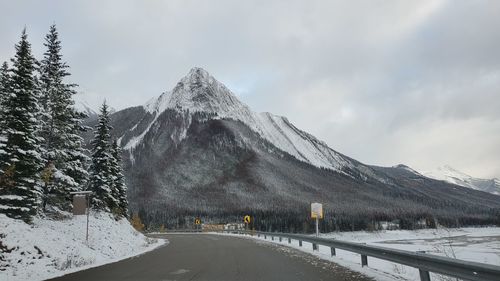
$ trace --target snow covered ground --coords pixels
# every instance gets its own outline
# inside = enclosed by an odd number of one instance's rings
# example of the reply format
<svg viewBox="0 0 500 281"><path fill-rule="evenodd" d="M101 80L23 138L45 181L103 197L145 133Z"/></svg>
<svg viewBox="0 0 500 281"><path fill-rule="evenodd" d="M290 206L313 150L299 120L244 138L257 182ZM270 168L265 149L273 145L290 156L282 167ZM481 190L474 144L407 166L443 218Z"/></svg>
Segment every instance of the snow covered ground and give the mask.
<svg viewBox="0 0 500 281"><path fill-rule="evenodd" d="M400 230L392 231L370 232L363 231L355 232L345 232L322 234L321 237L387 247L411 251L426 251L426 253L466 260L496 265L500 265L500 228L496 227L483 228L437 229L430 229L411 231ZM360 255L337 249L335 257L331 257L330 248L319 245L319 251L312 251L312 244L304 242L302 247L298 246L298 241L292 241L291 247L304 251L347 267L351 269L365 274L378 280L420 280L417 269L374 258L368 257L368 267L362 268L360 264ZM431 274L431 280L457 280L448 277ZM267 241L288 246L288 242L285 238L281 243L276 239L272 242L268 236ZM254 239L265 240L255 236Z"/></svg>
<svg viewBox="0 0 500 281"><path fill-rule="evenodd" d="M86 240L86 216L79 216L64 220L54 220L35 218L32 225L0 215L0 248L3 248L4 254L0 249L0 280L41 280L54 277L120 260L152 250L166 243L165 240L160 240L148 238L133 229L129 222L125 218L115 222L112 216L106 213L97 213L90 216L89 231L89 242L87 247Z"/></svg>

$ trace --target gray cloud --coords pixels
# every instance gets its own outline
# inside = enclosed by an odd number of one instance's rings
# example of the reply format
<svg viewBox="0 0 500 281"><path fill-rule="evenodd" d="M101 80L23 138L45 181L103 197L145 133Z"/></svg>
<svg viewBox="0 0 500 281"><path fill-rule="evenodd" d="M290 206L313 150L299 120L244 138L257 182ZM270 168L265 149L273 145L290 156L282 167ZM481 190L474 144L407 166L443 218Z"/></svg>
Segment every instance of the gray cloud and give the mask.
<svg viewBox="0 0 500 281"><path fill-rule="evenodd" d="M256 111L267 111L286 116L299 127L326 141L331 147L366 163L384 165L403 163L425 171L447 163L475 176L500 177L500 57L497 52L500 48L500 1L199 1L118 1L1 1L0 7L3 12L0 18L0 60L11 57L22 27L26 25L36 53L43 53L42 40L50 24L57 23L62 39L65 58L72 68L73 80L80 84L83 97L96 106L105 98L117 108L140 104L170 88L193 66L202 66L228 86Z"/></svg>

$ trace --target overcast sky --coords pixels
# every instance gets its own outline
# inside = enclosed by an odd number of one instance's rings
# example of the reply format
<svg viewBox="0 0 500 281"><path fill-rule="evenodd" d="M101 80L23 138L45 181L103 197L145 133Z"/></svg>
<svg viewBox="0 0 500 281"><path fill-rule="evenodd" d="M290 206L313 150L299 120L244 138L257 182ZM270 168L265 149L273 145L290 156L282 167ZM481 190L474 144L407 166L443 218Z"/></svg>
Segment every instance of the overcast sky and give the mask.
<svg viewBox="0 0 500 281"><path fill-rule="evenodd" d="M105 99L116 109L142 104L172 87L194 66L203 67L232 90L245 103L256 111L266 111L286 116L300 128L327 142L332 148L365 163L388 166L404 163L418 170L431 170L446 163L476 177L500 177L500 1L371 1L123 1L16 1L0 0L0 60L6 60L13 55L13 45L18 41L22 29L25 25L37 57L43 53L43 38L52 22L57 24L63 45L63 55L71 68L72 80L80 85L80 98L95 106Z"/></svg>

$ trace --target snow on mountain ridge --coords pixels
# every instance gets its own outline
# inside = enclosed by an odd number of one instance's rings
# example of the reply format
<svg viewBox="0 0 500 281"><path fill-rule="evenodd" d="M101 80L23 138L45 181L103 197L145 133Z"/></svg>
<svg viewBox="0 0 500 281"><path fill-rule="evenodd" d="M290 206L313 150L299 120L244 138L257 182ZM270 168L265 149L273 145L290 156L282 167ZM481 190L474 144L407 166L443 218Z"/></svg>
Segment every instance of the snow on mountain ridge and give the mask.
<svg viewBox="0 0 500 281"><path fill-rule="evenodd" d="M424 175L428 177L449 182L455 184L471 188L476 189L470 182L471 176L457 170L448 165L444 165L435 169L435 171L424 172Z"/></svg>
<svg viewBox="0 0 500 281"><path fill-rule="evenodd" d="M204 69L195 67L177 83L173 90L164 93L155 100L151 100L144 105L144 109L155 116L151 124L155 122L158 116L167 109L186 110L190 112L205 112L217 114L214 118L227 118L241 121L275 146L300 160L318 167L331 169L342 172L343 167L352 167L353 165L349 159L334 151L323 142L311 135L295 127L287 118L269 113L255 113L245 104L240 101L225 85L218 81ZM144 133L125 144L125 149L132 149L139 143L145 133ZM150 125L146 131L150 129Z"/></svg>
<svg viewBox="0 0 500 281"><path fill-rule="evenodd" d="M97 118L98 115L100 110L100 107L96 106L92 106L87 100L87 98L83 92L80 92L73 96L74 105L73 106L77 111L85 113L88 117L93 118ZM110 113L112 113L116 112L116 108L110 107L109 108Z"/></svg>
<svg viewBox="0 0 500 281"><path fill-rule="evenodd" d="M417 175L421 176L421 174L415 170L408 166L403 164L399 164L394 166L392 167L394 168L403 169L416 175Z"/></svg>
<svg viewBox="0 0 500 281"><path fill-rule="evenodd" d="M439 167L438 166L437 171L441 172L443 176L450 177L465 179L468 178L472 178L471 176L455 169L452 167L448 165L443 165L445 166Z"/></svg>
<svg viewBox="0 0 500 281"><path fill-rule="evenodd" d="M454 184L466 187L477 190L488 192L494 194L500 195L500 181L495 178L491 179L487 179L475 178L469 175L457 170L452 167L448 165L443 166L438 168L433 171L429 171L421 173L425 176L433 179L445 181Z"/></svg>
<svg viewBox="0 0 500 281"><path fill-rule="evenodd" d="M97 116L98 114L86 101L78 100L76 100L74 106L74 107L77 111L82 112L86 114L90 117Z"/></svg>

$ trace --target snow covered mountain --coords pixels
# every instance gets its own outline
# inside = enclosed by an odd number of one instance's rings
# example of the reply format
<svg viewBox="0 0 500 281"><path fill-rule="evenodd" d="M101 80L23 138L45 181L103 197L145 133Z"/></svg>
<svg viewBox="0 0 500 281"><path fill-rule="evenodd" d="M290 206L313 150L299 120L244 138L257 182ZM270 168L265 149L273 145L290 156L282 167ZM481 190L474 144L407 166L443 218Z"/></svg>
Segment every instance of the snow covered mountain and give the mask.
<svg viewBox="0 0 500 281"><path fill-rule="evenodd" d="M343 172L348 168L353 168L355 164L350 159L331 149L323 142L311 135L295 127L287 118L269 113L254 113L249 107L238 100L232 92L203 69L194 67L176 86L173 90L162 94L159 98L151 100L144 106L145 110L155 116L144 133L148 132L156 121L157 117L167 109L186 110L192 113L197 112L203 112L215 114L215 118L225 119L226 118L240 121L278 148L302 161L318 167L331 169L336 171ZM141 140L144 134L132 139L124 145L125 149L133 149ZM181 141L186 132L184 131L179 134L177 141ZM187 130L189 123L182 129Z"/></svg>
<svg viewBox="0 0 500 281"><path fill-rule="evenodd" d="M83 112L84 113L90 118L96 118L98 114L96 110L92 109L90 105L87 102L83 101L75 101L75 105L74 106L79 112Z"/></svg>
<svg viewBox="0 0 500 281"><path fill-rule="evenodd" d="M427 177L448 182L454 184L470 188L476 190L487 192L498 195L500 195L500 180L496 178L491 179L487 179L475 178L460 171L459 171L448 165L444 165L446 166L439 167L433 171L423 172L422 174Z"/></svg>
<svg viewBox="0 0 500 281"><path fill-rule="evenodd" d="M99 109L97 106L94 106L90 105L84 92L78 92L73 98L75 103L74 106L75 109L86 114L87 115L89 119L96 119L98 115ZM116 108L110 107L110 113L112 113L116 112Z"/></svg>
<svg viewBox="0 0 500 281"><path fill-rule="evenodd" d="M405 217L427 217L433 214L453 222L459 217L464 221L489 220L491 208L500 207L500 201L483 192L476 191L427 178L400 167L377 167L364 164L334 150L313 136L299 129L284 117L274 115L270 113L256 113L238 99L230 90L201 68L193 68L173 88L143 105L121 110L111 115L112 134L124 149L124 168L131 210L146 213L150 223L164 224L168 227L180 227L179 217L202 216L220 221L235 220L241 213L252 213L272 223L278 215L287 218L286 228L294 224L299 228L303 227L303 216L307 215L310 202L323 202L326 210L337 214L339 222L345 221L350 223L340 228L354 229L356 224L361 227L371 220L390 220ZM84 137L88 142L92 136L90 131Z"/></svg>

